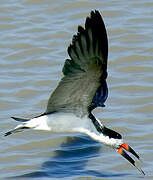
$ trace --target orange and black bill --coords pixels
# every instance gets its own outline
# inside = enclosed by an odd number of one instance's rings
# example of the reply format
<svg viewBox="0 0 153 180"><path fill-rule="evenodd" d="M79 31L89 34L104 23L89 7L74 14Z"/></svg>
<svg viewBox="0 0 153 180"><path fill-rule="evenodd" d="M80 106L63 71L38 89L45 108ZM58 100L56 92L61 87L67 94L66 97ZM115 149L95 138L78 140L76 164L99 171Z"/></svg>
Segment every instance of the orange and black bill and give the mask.
<svg viewBox="0 0 153 180"><path fill-rule="evenodd" d="M134 166L144 175L146 174L144 172L136 163L123 149L123 148L134 155L134 156L140 160L139 156L137 154L130 146L125 143L122 143L119 147L117 151L117 152L123 156L125 158Z"/></svg>

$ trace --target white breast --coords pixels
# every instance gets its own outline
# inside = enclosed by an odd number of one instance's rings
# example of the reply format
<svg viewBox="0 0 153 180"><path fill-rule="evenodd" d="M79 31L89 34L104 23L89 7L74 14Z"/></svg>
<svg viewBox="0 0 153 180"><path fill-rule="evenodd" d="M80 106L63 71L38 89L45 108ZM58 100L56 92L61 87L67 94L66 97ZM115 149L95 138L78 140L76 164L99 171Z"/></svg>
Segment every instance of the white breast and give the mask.
<svg viewBox="0 0 153 180"><path fill-rule="evenodd" d="M25 126L38 130L45 130L55 132L80 132L80 130L78 129L84 128L86 128L85 129L89 127L91 123L91 120L86 116L82 118L78 117L74 114L66 113L54 113L52 114L46 115L31 119L31 120L25 123Z"/></svg>

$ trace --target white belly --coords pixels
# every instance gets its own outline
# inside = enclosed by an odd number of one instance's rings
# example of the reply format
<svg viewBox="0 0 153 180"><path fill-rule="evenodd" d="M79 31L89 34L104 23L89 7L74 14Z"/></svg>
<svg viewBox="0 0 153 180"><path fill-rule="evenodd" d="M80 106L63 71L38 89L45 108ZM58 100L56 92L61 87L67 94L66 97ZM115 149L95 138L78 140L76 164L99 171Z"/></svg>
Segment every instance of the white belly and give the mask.
<svg viewBox="0 0 153 180"><path fill-rule="evenodd" d="M92 125L91 120L86 116L82 118L78 117L73 114L65 113L55 113L47 115L46 115L31 119L31 120L25 123L26 126L37 130L45 130L55 132L80 132L80 129L84 128L86 129L90 128L92 127L88 127Z"/></svg>

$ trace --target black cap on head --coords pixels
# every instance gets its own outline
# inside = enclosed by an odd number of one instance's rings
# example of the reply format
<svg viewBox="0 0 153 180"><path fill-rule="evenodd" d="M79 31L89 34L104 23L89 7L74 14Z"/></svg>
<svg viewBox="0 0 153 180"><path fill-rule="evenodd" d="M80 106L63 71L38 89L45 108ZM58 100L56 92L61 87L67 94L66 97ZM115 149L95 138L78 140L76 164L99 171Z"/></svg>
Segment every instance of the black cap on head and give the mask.
<svg viewBox="0 0 153 180"><path fill-rule="evenodd" d="M108 128L105 127L105 125L102 129L102 133L107 136L109 136L109 138L120 139L122 139L122 136L118 133Z"/></svg>

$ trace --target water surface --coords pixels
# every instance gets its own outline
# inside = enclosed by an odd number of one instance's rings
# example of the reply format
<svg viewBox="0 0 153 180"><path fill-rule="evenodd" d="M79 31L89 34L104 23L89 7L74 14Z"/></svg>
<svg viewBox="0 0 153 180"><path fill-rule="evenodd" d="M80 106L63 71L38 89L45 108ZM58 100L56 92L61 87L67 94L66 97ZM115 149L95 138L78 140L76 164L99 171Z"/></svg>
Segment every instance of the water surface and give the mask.
<svg viewBox="0 0 153 180"><path fill-rule="evenodd" d="M17 122L13 121L10 116L26 117L27 118L37 115L45 111L47 101L50 94L56 86L62 76L61 70L65 59L68 58L67 47L70 43L73 35L77 32L77 26L84 24L85 19L89 14L91 10L97 9L101 12L105 22L109 38L109 56L108 73L109 97L106 103L106 107L96 109L94 113L105 125L119 132L125 137L125 141L133 147L141 155L143 162L142 167L146 174L145 179L152 179L153 155L152 157L153 147L153 90L153 19L153 1L123 1L115 1L111 0L107 1L82 1L78 0L74 1L65 0L61 1L46 0L42 1L38 0L12 0L8 1L2 0L0 2L0 112L0 130L1 134L0 153L0 179L5 179L14 177L20 179L61 179L59 178L69 179L129 179L127 180L139 179L141 176L137 170L115 152L111 149L100 144L83 135L77 134L71 136L67 135L52 134L45 132L40 132L28 131L7 137L2 137L4 133L17 125Z"/></svg>

